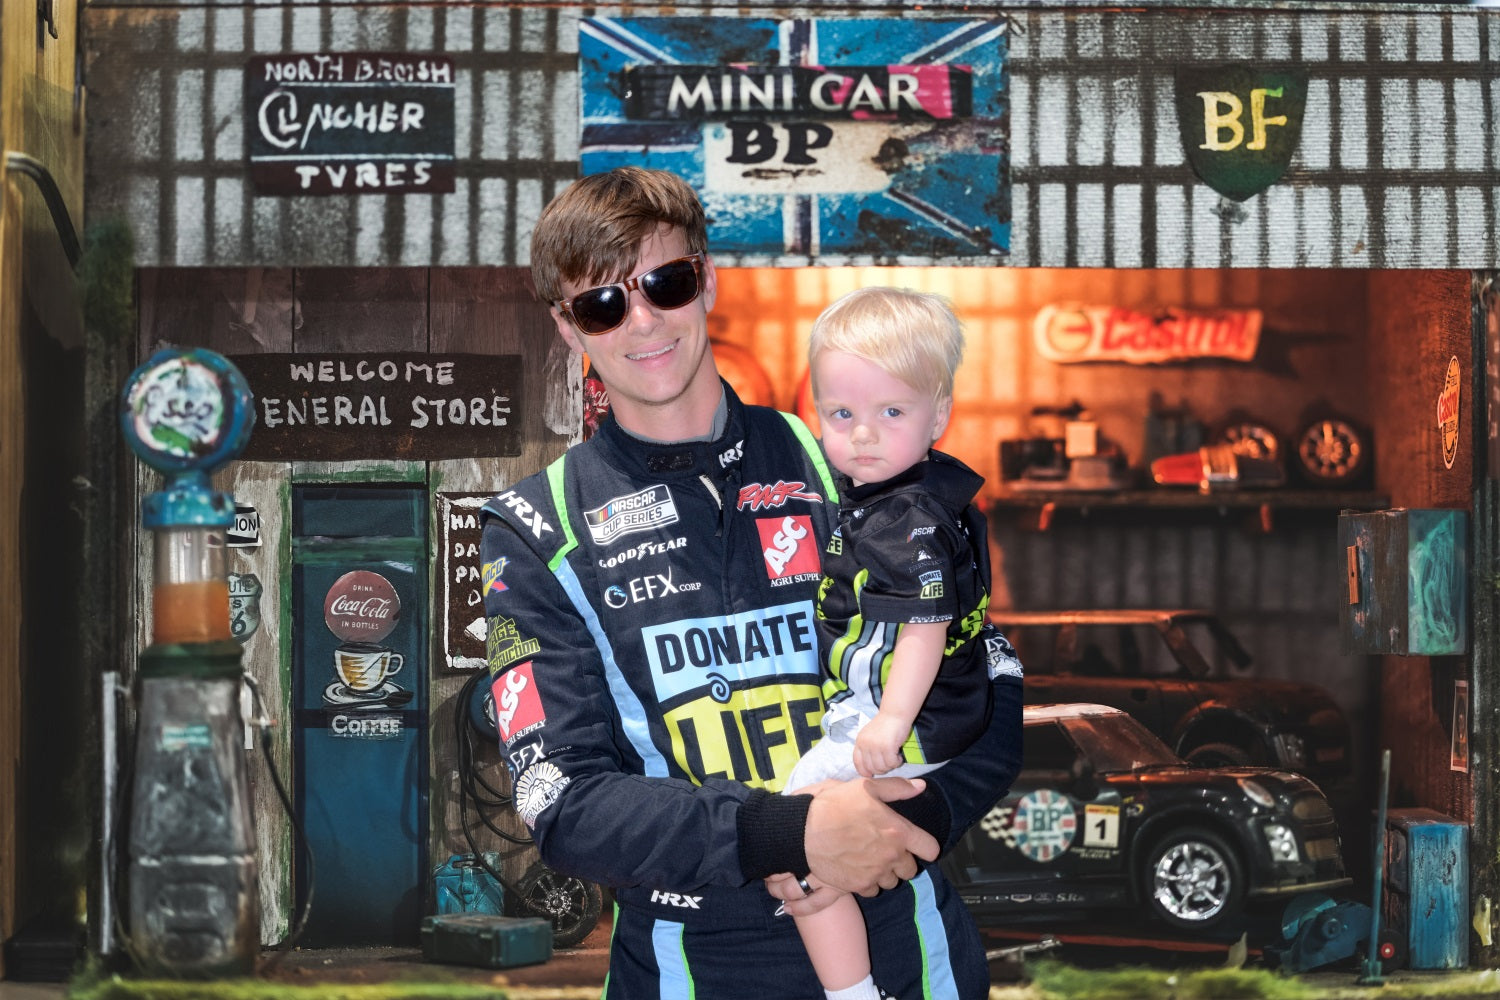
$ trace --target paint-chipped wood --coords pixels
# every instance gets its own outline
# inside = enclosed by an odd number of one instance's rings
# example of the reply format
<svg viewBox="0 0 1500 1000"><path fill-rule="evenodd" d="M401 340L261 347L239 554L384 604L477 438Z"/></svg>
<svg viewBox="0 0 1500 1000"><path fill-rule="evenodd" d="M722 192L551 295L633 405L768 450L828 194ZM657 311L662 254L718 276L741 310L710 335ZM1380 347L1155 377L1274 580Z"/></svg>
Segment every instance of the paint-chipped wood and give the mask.
<svg viewBox="0 0 1500 1000"><path fill-rule="evenodd" d="M1367 393L1382 404L1373 413L1377 480L1389 490L1392 507L1468 509L1472 505L1473 438L1462 430L1484 414L1470 390L1461 397L1459 450L1451 470L1444 464L1442 432L1435 413L1450 359L1457 356L1466 373L1465 386L1473 384L1469 275L1455 272L1414 272L1401 274L1399 281L1371 281L1368 348L1371 358L1400 359L1399 363L1373 364ZM1474 813L1469 774L1449 770L1454 681L1471 680L1468 656L1380 657L1379 746L1392 748L1390 799L1392 806L1423 806L1468 822ZM1475 696L1471 733L1500 725L1492 714L1484 716Z"/></svg>
<svg viewBox="0 0 1500 1000"><path fill-rule="evenodd" d="M567 356L546 307L535 299L527 270L508 268L483 270L443 269L432 272L432 350L436 352L485 352L517 354L524 360L524 397L538 402L567 394L568 377ZM438 647L442 633L434 628L431 735L432 795L430 806L433 863L470 850L459 810L458 740L472 738L476 744L475 763L482 778L496 788L508 789L509 779L497 746L454 729L455 699L472 673L443 670L447 653ZM432 493L497 493L552 461L575 439L581 424L581 404L570 415L557 413L549 423L546 405L530 404L520 413L522 452L517 458L435 462L430 465ZM535 858L535 849L506 842L485 828L471 802L468 813L468 831L482 850L500 850L505 878L515 881ZM526 830L512 810L486 809L485 814L510 835L526 839ZM434 554L432 594L443 593L437 576L446 562Z"/></svg>
<svg viewBox="0 0 1500 1000"><path fill-rule="evenodd" d="M260 546L229 550L227 572L254 578L259 587L258 606L252 611L258 624L243 643L243 666L259 686L262 710L272 723L270 760L265 757L259 730L252 732L255 748L249 766L260 868L261 928L263 943L272 944L286 936L292 923L293 838L290 820L273 786L268 769L273 765L285 788L292 789L290 640L282 621L291 573L290 501L285 463L236 462L227 470L220 487L232 493L237 504L255 508L260 520Z"/></svg>

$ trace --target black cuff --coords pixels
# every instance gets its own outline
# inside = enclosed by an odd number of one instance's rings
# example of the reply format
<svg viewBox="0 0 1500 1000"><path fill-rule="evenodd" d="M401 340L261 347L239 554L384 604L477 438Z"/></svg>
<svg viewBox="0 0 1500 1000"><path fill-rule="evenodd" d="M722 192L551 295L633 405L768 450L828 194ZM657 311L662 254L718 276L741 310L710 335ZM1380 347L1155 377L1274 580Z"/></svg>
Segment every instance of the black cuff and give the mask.
<svg viewBox="0 0 1500 1000"><path fill-rule="evenodd" d="M807 794L785 795L775 794L756 788L739 806L736 823L742 873L747 882L787 871L804 878L809 872L805 847L805 829L812 796Z"/></svg>
<svg viewBox="0 0 1500 1000"><path fill-rule="evenodd" d="M897 813L934 836L940 847L946 845L951 825L951 816L943 796L930 782L918 796L886 803Z"/></svg>

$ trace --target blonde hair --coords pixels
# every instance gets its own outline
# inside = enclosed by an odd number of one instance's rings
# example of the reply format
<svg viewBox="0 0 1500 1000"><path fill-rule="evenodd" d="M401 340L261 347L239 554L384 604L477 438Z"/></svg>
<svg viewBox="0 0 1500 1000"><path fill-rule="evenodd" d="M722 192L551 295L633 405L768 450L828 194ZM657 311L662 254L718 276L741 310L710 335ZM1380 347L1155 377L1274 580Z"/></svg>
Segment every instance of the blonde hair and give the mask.
<svg viewBox="0 0 1500 1000"><path fill-rule="evenodd" d="M616 280L635 269L642 241L663 226L679 228L686 238L686 253L706 253L706 215L695 191L677 175L663 171L627 166L581 178L555 197L543 211L532 233L531 256L533 282L539 297L550 304L562 298L563 281L598 284Z"/></svg>
<svg viewBox="0 0 1500 1000"><path fill-rule="evenodd" d="M838 351L868 360L890 375L921 391L931 392L935 400L952 398L954 375L963 355L964 339L961 325L944 296L905 289L877 286L856 290L831 303L813 323L809 348L809 362L825 351Z"/></svg>

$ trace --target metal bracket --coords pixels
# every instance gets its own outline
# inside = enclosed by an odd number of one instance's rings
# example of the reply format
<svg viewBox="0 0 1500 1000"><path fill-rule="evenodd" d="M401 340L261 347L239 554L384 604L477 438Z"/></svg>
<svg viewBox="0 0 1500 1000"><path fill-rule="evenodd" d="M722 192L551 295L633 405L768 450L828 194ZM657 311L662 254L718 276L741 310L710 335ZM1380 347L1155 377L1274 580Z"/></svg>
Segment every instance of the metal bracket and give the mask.
<svg viewBox="0 0 1500 1000"><path fill-rule="evenodd" d="M54 0L37 0L37 44L39 49L44 46L46 34L55 40L59 37L54 17Z"/></svg>
<svg viewBox="0 0 1500 1000"><path fill-rule="evenodd" d="M70 266L76 271L81 254L78 236L61 193L52 175L41 162L26 154L12 151L6 151L4 165L6 171L15 171L31 177L37 185L47 205Z"/></svg>

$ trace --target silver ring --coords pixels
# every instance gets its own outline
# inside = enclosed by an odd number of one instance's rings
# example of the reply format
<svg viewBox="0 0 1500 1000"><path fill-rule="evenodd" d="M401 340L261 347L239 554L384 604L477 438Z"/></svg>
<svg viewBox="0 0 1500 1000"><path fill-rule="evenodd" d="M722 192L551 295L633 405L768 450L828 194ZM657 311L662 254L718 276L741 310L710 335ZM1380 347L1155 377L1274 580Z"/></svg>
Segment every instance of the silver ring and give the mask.
<svg viewBox="0 0 1500 1000"><path fill-rule="evenodd" d="M811 886L806 877L799 877L796 881L804 893L804 896L810 896L814 891L814 887Z"/></svg>

